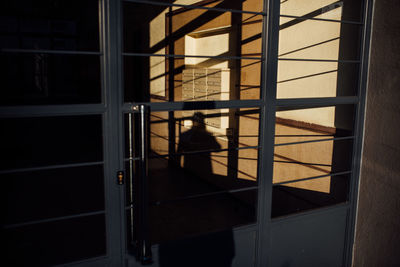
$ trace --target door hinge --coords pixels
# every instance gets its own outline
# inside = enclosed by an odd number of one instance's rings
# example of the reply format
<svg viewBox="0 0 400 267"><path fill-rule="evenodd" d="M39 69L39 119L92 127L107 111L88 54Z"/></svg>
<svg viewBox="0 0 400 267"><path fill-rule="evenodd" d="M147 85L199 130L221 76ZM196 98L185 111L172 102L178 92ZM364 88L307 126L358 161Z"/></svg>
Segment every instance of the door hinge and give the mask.
<svg viewBox="0 0 400 267"><path fill-rule="evenodd" d="M123 171L118 171L117 174L117 184L119 185L123 185L124 183L125 178L124 173Z"/></svg>

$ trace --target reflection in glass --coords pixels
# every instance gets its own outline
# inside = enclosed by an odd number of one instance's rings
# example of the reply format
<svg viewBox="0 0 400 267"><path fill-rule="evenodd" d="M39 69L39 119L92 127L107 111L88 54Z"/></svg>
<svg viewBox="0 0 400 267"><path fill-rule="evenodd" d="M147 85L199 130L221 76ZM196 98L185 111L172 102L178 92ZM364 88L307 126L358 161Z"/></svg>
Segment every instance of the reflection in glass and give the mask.
<svg viewBox="0 0 400 267"><path fill-rule="evenodd" d="M102 130L102 123L100 115L91 115L89 116L70 116L31 118L21 118L1 119L0 124L2 127L2 138L0 140L1 162L0 169L10 170L11 169L36 167L63 164L91 162L103 161Z"/></svg>
<svg viewBox="0 0 400 267"><path fill-rule="evenodd" d="M67 50L92 51L99 51L99 21L98 0L87 0L83 1L77 0L42 0L38 1L26 0L20 0L16 1L1 1L0 8L0 48L23 49Z"/></svg>
<svg viewBox="0 0 400 267"><path fill-rule="evenodd" d="M245 99L260 99L260 80L262 52L261 37L263 16L259 15L196 9L186 9L180 8L171 10L163 6L152 6L140 4L126 3L124 7L124 63L125 101L129 102L140 101L207 101ZM226 8L241 8L241 1L213 1L206 6L221 5ZM262 1L246 1L247 5L255 4Z"/></svg>
<svg viewBox="0 0 400 267"><path fill-rule="evenodd" d="M303 210L330 205L346 201L348 192L348 183L347 179L351 169L352 159L354 105L341 105L339 106L282 111L276 113L274 160L273 179L273 217Z"/></svg>
<svg viewBox="0 0 400 267"><path fill-rule="evenodd" d="M208 110L189 110L169 112L152 112L150 116L148 177L150 222L152 228L150 233L154 242L173 239L203 232L222 230L245 224L253 223L255 219L255 208L257 189L258 143L259 109L212 109ZM139 127L138 121L140 117L135 114L127 114L125 120L126 136L126 143L133 145L132 149L126 149L127 172L140 180L134 173L138 173L138 158L140 146L135 142ZM135 191L135 180L133 186L129 186L127 198L128 204L135 200L128 195ZM184 218L192 218L198 223L188 224ZM162 226L155 224L170 221Z"/></svg>
<svg viewBox="0 0 400 267"><path fill-rule="evenodd" d="M0 105L19 105L62 104L101 103L100 57L91 55L75 55L33 54L11 53L0 55L0 67L4 75L2 86L0 93Z"/></svg>
<svg viewBox="0 0 400 267"><path fill-rule="evenodd" d="M35 224L2 230L2 241L6 244L3 262L11 263L15 266L52 266L101 256L106 254L106 235L105 216L101 213L100 215L88 216L49 222Z"/></svg>
<svg viewBox="0 0 400 267"><path fill-rule="evenodd" d="M6 225L33 221L80 214L80 213L93 212L104 210L104 178L103 169L101 165L91 166L45 170L40 171L9 173L0 175L1 187L1 194L5 203L4 208L3 221ZM87 196L90 191L90 197Z"/></svg>

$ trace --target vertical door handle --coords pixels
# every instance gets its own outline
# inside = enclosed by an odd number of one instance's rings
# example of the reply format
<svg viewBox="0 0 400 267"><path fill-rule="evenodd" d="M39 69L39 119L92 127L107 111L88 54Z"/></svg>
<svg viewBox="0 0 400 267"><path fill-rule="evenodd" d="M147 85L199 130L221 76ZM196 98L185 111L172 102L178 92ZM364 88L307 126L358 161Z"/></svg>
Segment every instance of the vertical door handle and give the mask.
<svg viewBox="0 0 400 267"><path fill-rule="evenodd" d="M138 216L138 239L137 255L142 264L148 264L152 262L151 245L149 241L149 233L148 210L149 201L148 198L148 161L149 131L149 107L144 105L139 105L140 119L140 164L138 182L139 187L138 194L138 202L139 202L137 206L138 210L137 216Z"/></svg>

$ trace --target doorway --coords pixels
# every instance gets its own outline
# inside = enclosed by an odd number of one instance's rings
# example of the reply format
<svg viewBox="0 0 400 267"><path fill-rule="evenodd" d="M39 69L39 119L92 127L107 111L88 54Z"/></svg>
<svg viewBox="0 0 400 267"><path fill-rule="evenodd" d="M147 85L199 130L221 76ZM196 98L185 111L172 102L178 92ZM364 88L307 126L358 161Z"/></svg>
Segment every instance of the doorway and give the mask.
<svg viewBox="0 0 400 267"><path fill-rule="evenodd" d="M1 9L1 48L2 68L6 74L0 101L1 119L5 136L0 142L4 157L0 173L3 182L6 216L3 229L9 245L7 260L16 264L88 266L262 266L350 266L362 129L371 6L369 1L316 1L306 5L300 1L213 0L195 1L128 0L124 1L68 1L48 0L31 2L27 0L21 5L6 3Z"/></svg>

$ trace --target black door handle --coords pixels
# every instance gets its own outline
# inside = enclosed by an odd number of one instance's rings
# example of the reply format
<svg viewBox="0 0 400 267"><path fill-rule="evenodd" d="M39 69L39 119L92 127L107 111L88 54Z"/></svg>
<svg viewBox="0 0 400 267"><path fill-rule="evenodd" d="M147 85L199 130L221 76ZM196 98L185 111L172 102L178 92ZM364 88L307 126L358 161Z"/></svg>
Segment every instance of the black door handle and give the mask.
<svg viewBox="0 0 400 267"><path fill-rule="evenodd" d="M136 254L137 260L141 262L144 265L152 263L151 244L149 240L149 232L148 209L148 167L149 125L149 107L144 105L139 105L138 108L140 115L140 149L139 153L140 155L138 172L136 174L136 191L136 205L134 205L136 209L134 213L135 214L136 236L137 237L136 244Z"/></svg>

